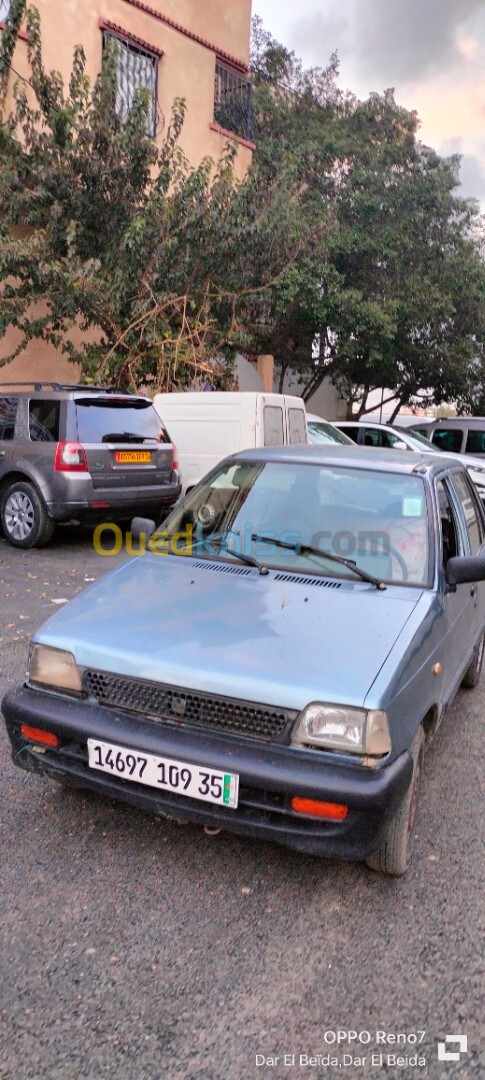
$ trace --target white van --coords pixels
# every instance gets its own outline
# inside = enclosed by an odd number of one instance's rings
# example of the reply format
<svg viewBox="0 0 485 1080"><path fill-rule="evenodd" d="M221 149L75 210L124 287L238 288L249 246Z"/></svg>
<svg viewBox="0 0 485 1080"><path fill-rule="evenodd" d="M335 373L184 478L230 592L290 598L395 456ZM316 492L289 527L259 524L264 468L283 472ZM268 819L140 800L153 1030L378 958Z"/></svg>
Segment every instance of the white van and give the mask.
<svg viewBox="0 0 485 1080"><path fill-rule="evenodd" d="M155 396L154 405L164 422L177 449L182 479L182 494L184 495L224 458L240 450L265 446L306 443L307 437L305 406L302 398L261 392L203 392L162 393Z"/></svg>

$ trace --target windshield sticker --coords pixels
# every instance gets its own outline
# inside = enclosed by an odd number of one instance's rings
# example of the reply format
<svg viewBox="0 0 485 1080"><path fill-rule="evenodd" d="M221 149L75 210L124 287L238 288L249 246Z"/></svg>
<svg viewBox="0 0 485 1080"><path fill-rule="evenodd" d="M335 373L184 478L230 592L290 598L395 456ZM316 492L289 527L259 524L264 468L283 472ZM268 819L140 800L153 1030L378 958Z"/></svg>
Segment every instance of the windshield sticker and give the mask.
<svg viewBox="0 0 485 1080"><path fill-rule="evenodd" d="M408 497L403 499L403 507L402 512L404 517L418 517L422 515L422 502L421 498L412 498Z"/></svg>

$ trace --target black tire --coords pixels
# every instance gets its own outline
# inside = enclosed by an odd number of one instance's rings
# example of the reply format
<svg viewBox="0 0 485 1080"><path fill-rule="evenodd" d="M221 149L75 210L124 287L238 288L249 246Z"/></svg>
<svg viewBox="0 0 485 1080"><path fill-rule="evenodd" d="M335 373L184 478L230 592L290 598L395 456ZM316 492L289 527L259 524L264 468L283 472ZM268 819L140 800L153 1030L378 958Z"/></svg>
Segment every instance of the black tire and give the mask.
<svg viewBox="0 0 485 1080"><path fill-rule="evenodd" d="M1 524L5 538L12 546L24 549L44 546L50 542L54 531L54 522L50 517L35 487L27 481L16 481L5 490L2 497L0 511Z"/></svg>
<svg viewBox="0 0 485 1080"><path fill-rule="evenodd" d="M474 651L472 661L464 676L462 683L463 688L472 689L478 686L480 679L485 650L485 632L479 640Z"/></svg>
<svg viewBox="0 0 485 1080"><path fill-rule="evenodd" d="M413 828L417 805L424 758L425 742L425 735L421 726L415 736L411 749L414 765L410 786L402 804L397 813L388 826L381 846L376 852L366 858L366 865L375 871L394 876L402 876L408 868L411 860L413 841Z"/></svg>

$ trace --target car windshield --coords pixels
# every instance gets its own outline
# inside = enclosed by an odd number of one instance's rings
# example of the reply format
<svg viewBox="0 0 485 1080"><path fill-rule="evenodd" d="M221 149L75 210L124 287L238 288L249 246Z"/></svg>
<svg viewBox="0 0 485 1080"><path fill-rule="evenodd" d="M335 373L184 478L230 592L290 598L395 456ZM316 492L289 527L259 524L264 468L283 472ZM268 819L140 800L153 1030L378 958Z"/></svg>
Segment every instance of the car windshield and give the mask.
<svg viewBox="0 0 485 1080"><path fill-rule="evenodd" d="M172 538L171 549L182 555L192 554L200 558L237 559L238 554L255 558L269 568L286 569L355 580L352 568L343 566L323 553L352 560L357 568L387 583L422 585L428 583L429 549L427 507L424 483L421 477L337 466L291 462L232 462L222 465L191 493L163 525L163 532ZM319 550L308 552L308 546Z"/></svg>
<svg viewBox="0 0 485 1080"><path fill-rule="evenodd" d="M395 428L395 431L406 435L406 436L412 443L417 444L417 448L421 449L422 448L429 452L436 452L436 449L429 439L415 431L408 431L404 429Z"/></svg>
<svg viewBox="0 0 485 1080"><path fill-rule="evenodd" d="M133 400L109 398L102 399L85 396L76 400L76 410L79 441L83 443L122 442L142 443L146 440L155 440L159 442L169 442L169 436L153 405L146 400L133 398Z"/></svg>
<svg viewBox="0 0 485 1080"><path fill-rule="evenodd" d="M308 428L309 442L314 445L327 445L331 444L354 445L351 439L331 424L324 421L318 421L308 420L307 425Z"/></svg>

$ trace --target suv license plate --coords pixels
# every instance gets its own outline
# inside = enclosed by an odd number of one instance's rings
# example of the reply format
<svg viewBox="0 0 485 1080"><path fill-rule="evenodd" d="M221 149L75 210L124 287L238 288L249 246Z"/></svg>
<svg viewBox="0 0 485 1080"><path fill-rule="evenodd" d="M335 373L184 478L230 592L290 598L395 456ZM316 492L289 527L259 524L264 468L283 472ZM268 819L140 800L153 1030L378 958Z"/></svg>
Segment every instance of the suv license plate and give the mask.
<svg viewBox="0 0 485 1080"><path fill-rule="evenodd" d="M115 454L115 461L119 464L150 464L152 459L151 453L146 451L117 451Z"/></svg>
<svg viewBox="0 0 485 1080"><path fill-rule="evenodd" d="M168 791L191 798L236 809L238 804L239 776L234 774L229 774L176 760L163 758L94 739L88 739L89 767L118 777L125 780L130 780L156 789Z"/></svg>

